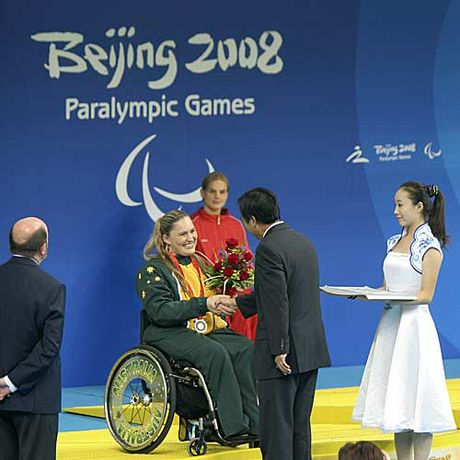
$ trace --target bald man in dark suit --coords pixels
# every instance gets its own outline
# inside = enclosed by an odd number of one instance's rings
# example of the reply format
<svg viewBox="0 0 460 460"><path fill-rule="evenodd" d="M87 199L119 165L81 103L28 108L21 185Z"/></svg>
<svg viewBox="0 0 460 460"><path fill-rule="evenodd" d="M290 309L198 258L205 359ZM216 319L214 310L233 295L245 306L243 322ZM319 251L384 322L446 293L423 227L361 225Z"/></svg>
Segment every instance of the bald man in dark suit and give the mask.
<svg viewBox="0 0 460 460"><path fill-rule="evenodd" d="M275 194L267 189L259 188L247 192L238 200L243 222L247 230L260 240L256 253L254 294L236 298L236 303L245 317L259 313L255 347L255 372L258 383L261 447L264 460L311 460L311 441L310 418L319 368L330 366L330 360L323 325L319 297L319 280L317 255L313 246L304 236L294 231L280 219L280 211Z"/></svg>
<svg viewBox="0 0 460 460"><path fill-rule="evenodd" d="M52 460L56 458L56 444L58 428L58 414L61 407L60 350L62 338L65 300L65 288L63 284L40 269L40 265L47 256L48 248L48 229L43 221L35 217L23 218L15 223L10 232L10 249L12 253L11 259L0 266L0 460Z"/></svg>

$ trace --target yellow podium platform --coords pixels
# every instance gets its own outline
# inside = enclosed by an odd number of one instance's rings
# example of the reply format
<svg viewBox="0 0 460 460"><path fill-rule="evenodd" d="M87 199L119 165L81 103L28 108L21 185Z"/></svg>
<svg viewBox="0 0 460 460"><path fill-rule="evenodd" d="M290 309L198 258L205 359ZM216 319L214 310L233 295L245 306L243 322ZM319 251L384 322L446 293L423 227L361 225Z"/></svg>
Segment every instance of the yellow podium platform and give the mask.
<svg viewBox="0 0 460 460"><path fill-rule="evenodd" d="M318 460L336 460L339 448L347 442L366 440L374 442L387 451L392 458L396 458L394 453L393 436L373 429L364 429L350 419L357 393L357 387L322 390L317 390L312 417L312 441L313 459ZM103 460L123 458L130 459L155 457L163 460L176 459L189 459L185 443L179 442L177 436L177 425L173 425L163 443L155 450L149 454L130 454L123 451L112 438L108 430L96 430L60 433L58 440L58 460L98 459ZM434 435L431 460L460 460L460 430L452 432ZM205 458L209 460L215 459L224 460L260 460L261 456L259 449L250 449L245 446L234 448L223 447L214 443L210 443ZM447 384L457 426L460 427L460 379L451 379ZM104 417L102 406L67 408L66 412L97 417Z"/></svg>

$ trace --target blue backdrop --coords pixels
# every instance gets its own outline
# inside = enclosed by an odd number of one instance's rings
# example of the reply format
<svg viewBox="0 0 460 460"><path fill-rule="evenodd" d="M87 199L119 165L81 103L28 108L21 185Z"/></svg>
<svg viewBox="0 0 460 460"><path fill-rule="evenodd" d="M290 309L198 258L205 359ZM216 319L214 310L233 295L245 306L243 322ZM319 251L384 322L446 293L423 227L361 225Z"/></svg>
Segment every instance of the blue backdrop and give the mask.
<svg viewBox="0 0 460 460"><path fill-rule="evenodd" d="M266 186L279 195L284 219L311 238L319 252L322 284L380 284L386 237L400 231L392 213L394 191L401 182L411 179L437 184L447 197L447 225L453 241L446 254L432 310L439 332L445 358L460 357L460 339L455 326L460 320L457 291L459 250L460 134L460 0L385 1L298 0L251 2L236 0L225 6L218 2L87 1L71 3L54 0L13 2L1 0L0 144L1 170L0 257L8 259L7 233L14 220L27 215L40 215L50 226L50 255L43 268L66 283L68 292L63 359L64 385L102 384L115 358L138 341L139 302L134 293L134 276L142 261L141 252L158 214L179 206L192 213L199 205L197 191L203 176L212 168L226 172L231 182L229 209L237 215L236 198L249 187ZM363 364L366 358L381 309L379 304L349 301L323 296L323 312L334 365Z"/></svg>

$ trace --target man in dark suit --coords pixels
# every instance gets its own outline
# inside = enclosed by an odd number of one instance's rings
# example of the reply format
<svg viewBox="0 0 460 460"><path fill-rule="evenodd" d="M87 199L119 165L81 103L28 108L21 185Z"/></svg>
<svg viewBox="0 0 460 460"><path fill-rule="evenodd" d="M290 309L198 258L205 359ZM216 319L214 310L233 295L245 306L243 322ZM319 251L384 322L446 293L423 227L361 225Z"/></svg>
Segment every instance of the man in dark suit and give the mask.
<svg viewBox="0 0 460 460"><path fill-rule="evenodd" d="M60 361L59 354L62 339L65 296L65 286L38 267L48 254L48 232L46 224L38 218L30 217L20 220L14 224L10 232L10 249L13 257L7 262L0 266L0 460L52 460L56 458L56 443L58 427L58 413L61 407Z"/></svg>
<svg viewBox="0 0 460 460"><path fill-rule="evenodd" d="M319 297L319 280L317 256L313 246L305 237L294 231L280 219L280 211L275 194L266 189L257 188L247 192L238 200L243 222L247 230L260 240L256 253L254 294L236 298L236 303L245 317L257 313L259 317L255 347L255 372L258 383L260 415L261 448L264 460L298 460L311 459L311 443L310 416L313 404L318 368L330 366L330 360L322 320Z"/></svg>

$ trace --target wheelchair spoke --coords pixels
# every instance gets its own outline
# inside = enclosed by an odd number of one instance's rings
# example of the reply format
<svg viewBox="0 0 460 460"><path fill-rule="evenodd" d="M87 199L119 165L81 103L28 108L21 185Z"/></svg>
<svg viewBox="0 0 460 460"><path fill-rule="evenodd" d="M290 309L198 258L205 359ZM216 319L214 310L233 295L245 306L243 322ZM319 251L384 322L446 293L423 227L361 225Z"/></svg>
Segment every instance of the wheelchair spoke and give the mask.
<svg viewBox="0 0 460 460"><path fill-rule="evenodd" d="M140 414L141 406L133 408L135 409L135 417L137 416L139 419L139 423L140 421ZM137 421L137 418L136 419Z"/></svg>
<svg viewBox="0 0 460 460"><path fill-rule="evenodd" d="M131 409L132 409L131 405L129 403L128 405L122 406L122 413L125 419L128 420L127 412Z"/></svg>
<svg viewBox="0 0 460 460"><path fill-rule="evenodd" d="M131 381L128 385L132 392L133 393L137 393L137 389L134 389L132 385L132 383Z"/></svg>
<svg viewBox="0 0 460 460"><path fill-rule="evenodd" d="M141 379L137 379L135 380L136 386L136 392L139 393L143 392L143 389L142 384L143 380ZM139 388L140 386L140 390Z"/></svg>
<svg viewBox="0 0 460 460"><path fill-rule="evenodd" d="M145 426L145 419L147 414L150 413L151 416L151 412L146 408L144 408L142 420L142 425Z"/></svg>
<svg viewBox="0 0 460 460"><path fill-rule="evenodd" d="M129 422L131 425L134 419L134 415L135 407L132 403L131 405L131 417L129 421Z"/></svg>

